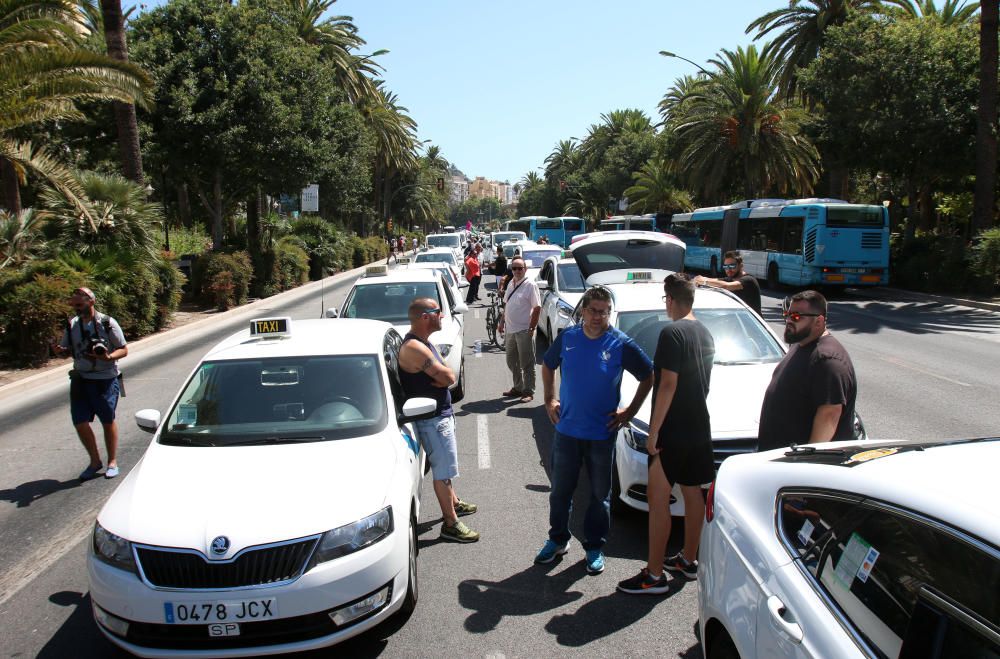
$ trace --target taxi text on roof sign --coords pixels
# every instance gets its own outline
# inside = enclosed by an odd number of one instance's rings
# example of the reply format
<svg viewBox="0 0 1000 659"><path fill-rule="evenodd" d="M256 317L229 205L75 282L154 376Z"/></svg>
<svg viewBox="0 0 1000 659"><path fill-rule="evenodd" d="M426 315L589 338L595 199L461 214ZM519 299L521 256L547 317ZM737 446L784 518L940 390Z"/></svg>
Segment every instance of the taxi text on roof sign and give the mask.
<svg viewBox="0 0 1000 659"><path fill-rule="evenodd" d="M385 276L388 272L388 267L385 265L370 265L366 267L365 276Z"/></svg>
<svg viewBox="0 0 1000 659"><path fill-rule="evenodd" d="M652 281L652 273L647 271L634 271L628 273L627 278L628 281Z"/></svg>
<svg viewBox="0 0 1000 659"><path fill-rule="evenodd" d="M251 336L262 337L273 337L290 336L291 332L291 317L278 317L276 318L265 318L252 320L250 324L250 332Z"/></svg>

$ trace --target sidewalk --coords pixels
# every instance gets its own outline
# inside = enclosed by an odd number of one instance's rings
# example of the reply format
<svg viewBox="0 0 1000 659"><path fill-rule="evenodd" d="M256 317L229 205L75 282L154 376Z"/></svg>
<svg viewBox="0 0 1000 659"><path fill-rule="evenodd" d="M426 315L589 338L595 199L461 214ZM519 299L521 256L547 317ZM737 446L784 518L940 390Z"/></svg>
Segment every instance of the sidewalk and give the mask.
<svg viewBox="0 0 1000 659"><path fill-rule="evenodd" d="M984 296L968 297L958 297L941 294L925 293L890 287L874 287L872 288L850 288L844 289L850 294L861 297L866 297L889 301L910 301L972 307L995 312L1000 312L1000 296L988 297Z"/></svg>

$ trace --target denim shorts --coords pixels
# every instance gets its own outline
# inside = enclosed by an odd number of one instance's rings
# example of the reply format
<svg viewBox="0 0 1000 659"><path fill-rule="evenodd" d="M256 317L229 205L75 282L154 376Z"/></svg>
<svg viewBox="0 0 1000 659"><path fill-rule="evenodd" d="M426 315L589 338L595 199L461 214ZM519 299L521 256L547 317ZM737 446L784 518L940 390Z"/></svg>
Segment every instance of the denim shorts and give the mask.
<svg viewBox="0 0 1000 659"><path fill-rule="evenodd" d="M117 378L101 379L81 379L77 389L78 395L71 395L71 418L74 425L92 422L96 416L102 424L109 424L115 421L120 389Z"/></svg>
<svg viewBox="0 0 1000 659"><path fill-rule="evenodd" d="M418 421L414 423L415 430L429 460L434 480L447 480L458 476L458 465L457 446L454 416L448 415Z"/></svg>

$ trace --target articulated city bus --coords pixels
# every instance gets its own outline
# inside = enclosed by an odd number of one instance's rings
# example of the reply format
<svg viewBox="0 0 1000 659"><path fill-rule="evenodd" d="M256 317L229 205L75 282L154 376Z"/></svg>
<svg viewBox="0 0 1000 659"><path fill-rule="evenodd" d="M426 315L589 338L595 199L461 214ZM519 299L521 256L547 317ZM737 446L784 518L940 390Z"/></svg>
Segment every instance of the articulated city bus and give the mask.
<svg viewBox="0 0 1000 659"><path fill-rule="evenodd" d="M663 233L669 233L670 221L668 216L661 214L647 214L643 215L628 215L614 216L601 221L599 225L599 231L624 230L634 230L655 231Z"/></svg>
<svg viewBox="0 0 1000 659"><path fill-rule="evenodd" d="M529 216L505 222L504 231L523 231L529 239L537 242L542 236L546 237L551 244L568 247L573 237L586 232L585 223L583 219L575 217L562 217L550 218L542 216Z"/></svg>
<svg viewBox="0 0 1000 659"><path fill-rule="evenodd" d="M762 199L743 201L730 205L705 208L672 216L671 232L687 244L685 266L690 269L708 270L714 277L720 274L723 254L730 250L740 250L747 273L766 281L772 287L782 284L794 286L834 285L855 286L887 285L889 280L889 223L887 209L880 205L861 205L833 199Z"/></svg>

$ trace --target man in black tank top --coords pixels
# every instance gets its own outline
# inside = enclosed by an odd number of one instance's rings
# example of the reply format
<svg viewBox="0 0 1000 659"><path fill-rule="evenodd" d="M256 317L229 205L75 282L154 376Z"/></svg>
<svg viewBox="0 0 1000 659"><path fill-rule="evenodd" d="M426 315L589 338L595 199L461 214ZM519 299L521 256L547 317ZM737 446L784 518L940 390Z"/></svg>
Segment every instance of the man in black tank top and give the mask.
<svg viewBox="0 0 1000 659"><path fill-rule="evenodd" d="M441 309L437 302L429 298L417 298L410 304L408 315L411 325L399 353L400 380L406 398L425 397L437 401L436 416L413 423L431 465L434 491L442 511L443 523L441 534L442 539L465 543L476 542L480 535L469 528L457 517L476 513L477 505L458 499L451 480L458 475L458 463L454 416L449 388L456 382L456 374L446 365L428 338L441 328Z"/></svg>

